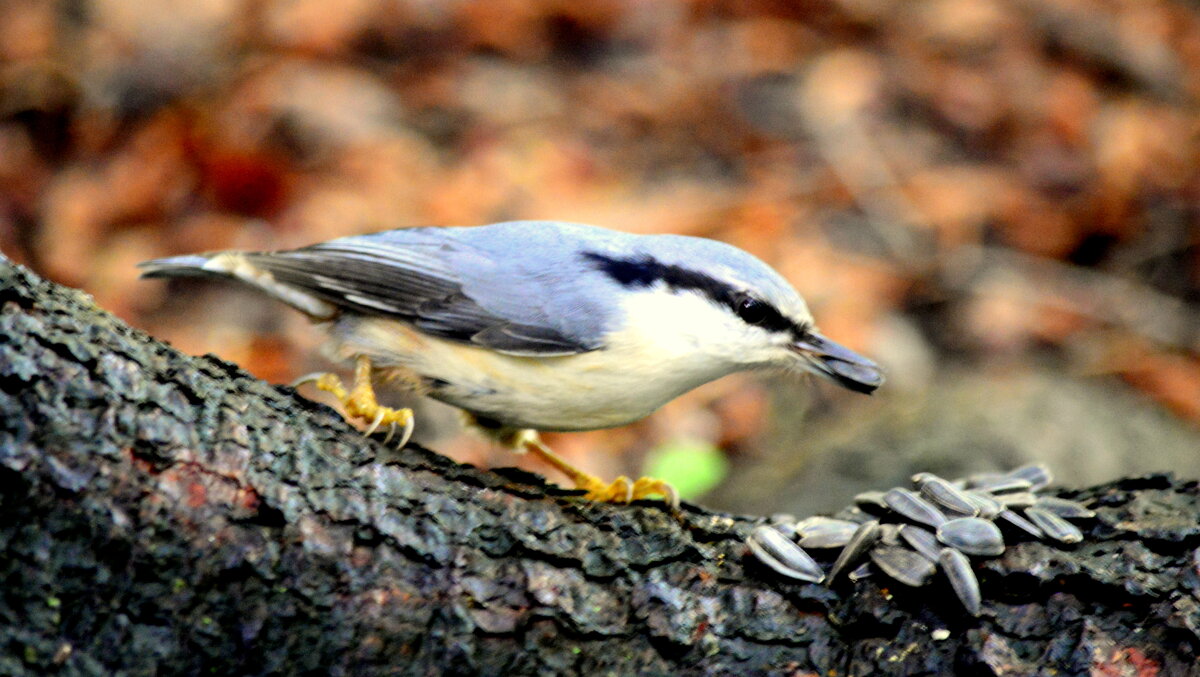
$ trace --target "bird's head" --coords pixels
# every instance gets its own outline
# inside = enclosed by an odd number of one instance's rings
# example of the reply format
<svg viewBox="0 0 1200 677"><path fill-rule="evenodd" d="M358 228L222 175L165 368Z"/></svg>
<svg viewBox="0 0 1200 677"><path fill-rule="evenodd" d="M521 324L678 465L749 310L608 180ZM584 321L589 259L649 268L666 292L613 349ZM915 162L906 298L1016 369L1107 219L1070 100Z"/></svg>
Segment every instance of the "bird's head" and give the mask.
<svg viewBox="0 0 1200 677"><path fill-rule="evenodd" d="M730 371L741 369L780 368L817 374L855 392L872 393L885 379L879 365L818 333L806 303L794 288L767 264L737 247L702 238L666 235L641 237L637 250L626 252L583 252L583 256L592 268L604 274L619 287L627 324L636 323L643 331L675 349L706 357Z"/></svg>

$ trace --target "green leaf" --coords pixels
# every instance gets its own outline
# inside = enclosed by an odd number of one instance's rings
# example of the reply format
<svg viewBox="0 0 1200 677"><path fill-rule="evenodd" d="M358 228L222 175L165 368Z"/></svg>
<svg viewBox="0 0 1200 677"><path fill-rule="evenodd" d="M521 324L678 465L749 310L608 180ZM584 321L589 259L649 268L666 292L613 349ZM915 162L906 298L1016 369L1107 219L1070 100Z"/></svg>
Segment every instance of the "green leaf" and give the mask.
<svg viewBox="0 0 1200 677"><path fill-rule="evenodd" d="M710 442L692 439L676 439L663 444L651 451L647 458L644 471L645 475L663 480L674 486L682 498L691 498L702 495L720 483L728 473L729 464L722 450Z"/></svg>

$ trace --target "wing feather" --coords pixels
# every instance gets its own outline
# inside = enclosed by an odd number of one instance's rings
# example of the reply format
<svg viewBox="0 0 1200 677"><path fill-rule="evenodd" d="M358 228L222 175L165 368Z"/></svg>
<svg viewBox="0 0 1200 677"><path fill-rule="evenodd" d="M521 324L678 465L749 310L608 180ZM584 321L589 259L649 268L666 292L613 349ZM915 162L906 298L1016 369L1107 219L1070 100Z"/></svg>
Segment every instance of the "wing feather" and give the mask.
<svg viewBox="0 0 1200 677"><path fill-rule="evenodd" d="M545 356L576 354L596 349L600 344L569 336L547 323L543 325L530 322L542 312L532 307L525 317L505 317L506 313L486 309L464 289L464 282L454 267L477 262L475 269L500 268L481 251L438 235L438 228L390 232L387 240L371 236L344 238L292 251L246 255L253 265L271 273L277 282L298 288L346 311L394 317L407 322L429 334L516 355ZM537 298L537 280L512 270L502 284L510 293L520 294L524 284L526 298ZM511 307L512 299L505 299L504 307Z"/></svg>

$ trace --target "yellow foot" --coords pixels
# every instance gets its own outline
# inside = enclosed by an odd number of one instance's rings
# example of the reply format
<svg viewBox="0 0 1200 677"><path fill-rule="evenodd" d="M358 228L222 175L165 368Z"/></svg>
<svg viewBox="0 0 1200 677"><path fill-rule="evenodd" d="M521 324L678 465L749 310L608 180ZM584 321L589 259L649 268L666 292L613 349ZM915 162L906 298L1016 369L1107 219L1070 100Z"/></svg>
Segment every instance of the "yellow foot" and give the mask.
<svg viewBox="0 0 1200 677"><path fill-rule="evenodd" d="M626 503L652 496L661 496L674 509L678 509L680 499L676 490L669 484L664 481L649 477L642 477L633 482L627 476L619 476L610 484L605 484L601 479L583 473L582 477L573 478L577 487L587 491L585 498L605 502L622 502Z"/></svg>
<svg viewBox="0 0 1200 677"><path fill-rule="evenodd" d="M604 502L627 503L654 495L662 496L673 510L679 509L680 501L678 493L671 485L661 480L643 476L634 482L622 475L608 485L598 478L575 467L549 449L538 437L535 431L523 430L515 434L512 441L542 458L568 476L577 488L586 490L585 498Z"/></svg>
<svg viewBox="0 0 1200 677"><path fill-rule="evenodd" d="M356 364L354 384L350 391L346 390L338 376L330 373L310 374L299 379L292 384L294 387L311 382L320 390L331 393L339 400L349 418L362 420L370 423L363 436L370 436L383 425L389 425L389 431L385 440L385 444L389 443L398 429L403 429L397 448L403 448L409 440L414 428L412 409L395 409L378 405L371 381L371 363L367 356L358 356Z"/></svg>

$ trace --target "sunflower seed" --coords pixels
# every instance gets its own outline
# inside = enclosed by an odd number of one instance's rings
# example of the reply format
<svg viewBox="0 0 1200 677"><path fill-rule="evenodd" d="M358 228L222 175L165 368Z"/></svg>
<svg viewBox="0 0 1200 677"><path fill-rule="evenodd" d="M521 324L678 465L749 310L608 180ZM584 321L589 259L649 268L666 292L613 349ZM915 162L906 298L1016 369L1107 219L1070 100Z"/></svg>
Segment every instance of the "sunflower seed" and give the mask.
<svg viewBox="0 0 1200 677"><path fill-rule="evenodd" d="M974 490L969 490L964 492L965 497L978 509L978 515L987 519L993 519L1006 508L1003 504L991 496L983 492Z"/></svg>
<svg viewBox="0 0 1200 677"><path fill-rule="evenodd" d="M1077 527L1056 514L1037 507L1030 507L1025 510L1025 514L1034 524L1045 532L1046 536L1063 543L1071 544L1081 542L1083 538L1082 533Z"/></svg>
<svg viewBox="0 0 1200 677"><path fill-rule="evenodd" d="M1024 480L1030 483L1029 491L1037 491L1049 485L1054 478L1045 464L1030 464L1016 469L1007 473L1010 478Z"/></svg>
<svg viewBox="0 0 1200 677"><path fill-rule="evenodd" d="M936 571L936 565L921 554L907 548L898 546L876 546L870 553L871 561L882 571L891 578L905 585L913 587L925 586Z"/></svg>
<svg viewBox="0 0 1200 677"><path fill-rule="evenodd" d="M1034 537L1039 539L1045 536L1044 532L1031 522L1012 510L1006 509L999 514L998 519L1002 519Z"/></svg>
<svg viewBox="0 0 1200 677"><path fill-rule="evenodd" d="M919 472L912 475L910 479L913 485L919 488L923 483L932 480L948 481L955 485L963 481L961 480L947 480L933 473L927 472Z"/></svg>
<svg viewBox="0 0 1200 677"><path fill-rule="evenodd" d="M1067 519L1088 519L1096 517L1096 513L1078 502L1053 496L1039 496L1033 506L1037 508L1050 512Z"/></svg>
<svg viewBox="0 0 1200 677"><path fill-rule="evenodd" d="M941 548L934 533L924 528L913 525L902 525L900 531L900 536L908 545L931 561L936 562Z"/></svg>
<svg viewBox="0 0 1200 677"><path fill-rule="evenodd" d="M880 530L879 542L884 545L895 546L900 543L900 537L899 533L901 525L889 523L881 523Z"/></svg>
<svg viewBox="0 0 1200 677"><path fill-rule="evenodd" d="M877 513L881 510L885 510L888 507L884 501L884 492L876 491L866 491L858 494L853 499L856 506L864 510Z"/></svg>
<svg viewBox="0 0 1200 677"><path fill-rule="evenodd" d="M786 537L792 539L796 539L796 519L793 515L785 513L777 513L770 516L769 523Z"/></svg>
<svg viewBox="0 0 1200 677"><path fill-rule="evenodd" d="M946 522L947 517L932 504L915 493L907 489L895 488L885 492L883 499L886 505L892 510L912 521L936 527Z"/></svg>
<svg viewBox="0 0 1200 677"><path fill-rule="evenodd" d="M1032 486L1031 481L1002 473L980 473L968 477L966 483L968 488L988 492L994 494L1028 490Z"/></svg>
<svg viewBox="0 0 1200 677"><path fill-rule="evenodd" d="M971 567L969 559L962 553L952 548L943 548L939 556L938 563L965 609L971 616L978 617L981 613L982 597L978 580Z"/></svg>
<svg viewBox="0 0 1200 677"><path fill-rule="evenodd" d="M756 526L746 543L758 560L782 575L804 581L819 583L824 580L824 574L820 566L802 549L771 526Z"/></svg>
<svg viewBox="0 0 1200 677"><path fill-rule="evenodd" d="M1031 491L1032 483L1025 479L1002 476L993 481L972 487L981 491L985 491L992 494L1010 493L1016 491Z"/></svg>
<svg viewBox="0 0 1200 677"><path fill-rule="evenodd" d="M860 524L877 519L874 515L868 513L855 506L850 506L841 510L835 514L834 518L853 522L857 524Z"/></svg>
<svg viewBox="0 0 1200 677"><path fill-rule="evenodd" d="M1037 501L1037 496L1031 492L1020 492L1015 493L995 495L994 498L1003 505L1008 508L1021 508L1033 505Z"/></svg>
<svg viewBox="0 0 1200 677"><path fill-rule="evenodd" d="M832 519L825 516L811 516L795 522L794 526L798 534L802 535L810 529L819 528L824 523Z"/></svg>
<svg viewBox="0 0 1200 677"><path fill-rule="evenodd" d="M1002 554L1005 548L1002 535L994 523L983 518L965 517L947 521L937 529L937 537L939 541L966 554L985 556L994 556Z"/></svg>
<svg viewBox="0 0 1200 677"><path fill-rule="evenodd" d="M869 521L860 525L845 547L838 555L828 576L830 582L835 581L841 573L849 567L858 563L878 540L880 536L879 521Z"/></svg>
<svg viewBox="0 0 1200 677"><path fill-rule="evenodd" d="M795 526L799 535L799 546L803 548L831 548L845 546L859 526L856 522L825 517L810 517Z"/></svg>
<svg viewBox="0 0 1200 677"><path fill-rule="evenodd" d="M942 507L962 515L975 516L979 514L977 506L970 500L965 492L943 479L932 475L920 482L920 490L922 495Z"/></svg>
<svg viewBox="0 0 1200 677"><path fill-rule="evenodd" d="M867 578L873 575L873 571L869 562L864 562L847 575L848 579L854 582Z"/></svg>

